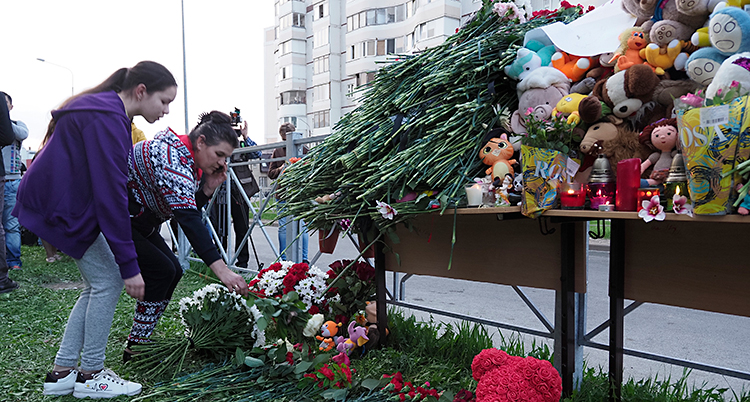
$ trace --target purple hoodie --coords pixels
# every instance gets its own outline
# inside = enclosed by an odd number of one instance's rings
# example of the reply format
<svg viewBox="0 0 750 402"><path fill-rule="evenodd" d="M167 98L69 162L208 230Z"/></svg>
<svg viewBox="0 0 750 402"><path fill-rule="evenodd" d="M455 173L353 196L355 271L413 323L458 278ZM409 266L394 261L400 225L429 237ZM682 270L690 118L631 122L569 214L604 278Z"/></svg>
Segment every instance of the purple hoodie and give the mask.
<svg viewBox="0 0 750 402"><path fill-rule="evenodd" d="M127 279L140 273L135 248L132 241L126 184L128 175L128 156L132 149L130 120L126 114L122 101L114 91L80 96L63 109L52 112L56 122L55 130L50 140L37 155L21 181L17 195L17 202L12 214L18 217L21 225L75 259L80 259L101 231L105 237L120 268L122 278Z"/></svg>

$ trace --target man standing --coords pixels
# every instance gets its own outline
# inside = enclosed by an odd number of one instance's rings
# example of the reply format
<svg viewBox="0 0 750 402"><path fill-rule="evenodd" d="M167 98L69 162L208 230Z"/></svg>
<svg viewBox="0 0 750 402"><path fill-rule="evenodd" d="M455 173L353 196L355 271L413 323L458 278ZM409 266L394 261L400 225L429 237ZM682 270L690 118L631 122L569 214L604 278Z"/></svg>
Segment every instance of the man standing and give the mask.
<svg viewBox="0 0 750 402"><path fill-rule="evenodd" d="M5 239L4 230L0 228L0 250L0 293L6 293L16 289L20 286L8 277L8 267L5 256ZM13 141L14 137L13 125L10 119L9 114L8 103L0 101L0 146L10 145ZM5 174L4 168L0 168L0 173L4 179ZM0 203L4 205L4 197L0 194ZM4 186L0 186L0 193L4 193ZM0 95L6 96L4 92L0 92ZM0 154L0 159L2 159L2 154ZM0 166L4 166L1 161Z"/></svg>
<svg viewBox="0 0 750 402"><path fill-rule="evenodd" d="M3 220L3 227L5 232L6 258L7 264L10 269L21 269L22 264L21 259L21 241L20 226L17 218L10 214L16 203L16 195L21 179L21 170L22 160L21 156L22 142L28 137L29 131L27 127L23 122L11 120L12 129L14 134L14 139L11 144L2 148L2 155L4 163L5 174ZM13 109L12 98L7 93L3 93L9 111Z"/></svg>
<svg viewBox="0 0 750 402"><path fill-rule="evenodd" d="M279 249L282 261L286 259L285 251L287 247L286 228L288 216L278 219L279 228L278 233ZM302 246L302 261L294 261L308 263L308 239L309 239L304 221L301 221L300 227ZM277 179L286 167L286 163L283 161L270 162L268 174L268 177L273 180ZM294 132L297 128L291 123L287 122L282 124L279 129L279 134L283 142L286 141L287 133ZM286 147L280 147L273 150L272 158L281 158L286 157ZM277 211L282 212L285 201L277 199ZM303 147L303 153L307 153L307 149Z"/></svg>

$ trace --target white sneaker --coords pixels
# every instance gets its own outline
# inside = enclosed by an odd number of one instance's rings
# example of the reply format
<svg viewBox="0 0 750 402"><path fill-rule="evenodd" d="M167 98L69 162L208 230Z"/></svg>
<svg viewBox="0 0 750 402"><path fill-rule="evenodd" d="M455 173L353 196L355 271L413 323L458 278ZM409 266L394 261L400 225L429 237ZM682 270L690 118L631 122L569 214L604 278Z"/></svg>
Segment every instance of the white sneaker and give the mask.
<svg viewBox="0 0 750 402"><path fill-rule="evenodd" d="M74 369L66 377L58 379L53 377L52 373L48 373L43 386L43 395L70 395L74 390L74 386L76 382L78 371Z"/></svg>
<svg viewBox="0 0 750 402"><path fill-rule="evenodd" d="M125 380L121 378L111 370L106 368L101 371L93 375L92 379L83 381L83 377L79 376L74 386L73 396L77 398L84 398L88 397L95 398L111 398L123 395L133 396L140 393L142 389L141 384Z"/></svg>

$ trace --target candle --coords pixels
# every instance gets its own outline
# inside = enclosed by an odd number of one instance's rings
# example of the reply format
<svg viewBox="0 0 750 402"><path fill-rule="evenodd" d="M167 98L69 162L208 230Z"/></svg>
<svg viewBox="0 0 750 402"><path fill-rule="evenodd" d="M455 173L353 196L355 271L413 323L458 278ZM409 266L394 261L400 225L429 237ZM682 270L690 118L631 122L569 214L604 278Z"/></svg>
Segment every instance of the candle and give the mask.
<svg viewBox="0 0 750 402"><path fill-rule="evenodd" d="M650 201L653 196L660 196L660 190L655 187L649 187L647 188L639 188L637 192L638 203L637 206L637 211L643 210L643 201Z"/></svg>
<svg viewBox="0 0 750 402"><path fill-rule="evenodd" d="M591 209L597 210L600 205L607 203L614 204L616 192L616 182L600 183L596 183L590 182L588 185L588 195L591 202Z"/></svg>
<svg viewBox="0 0 750 402"><path fill-rule="evenodd" d="M583 187L584 183L562 183L560 189L560 201L562 209L583 209L586 199L586 195Z"/></svg>
<svg viewBox="0 0 750 402"><path fill-rule="evenodd" d="M673 195L683 196L687 198L687 202L690 203L690 199L689 195L687 182L667 182L665 185L665 193L664 195L667 200L667 211L673 211Z"/></svg>
<svg viewBox="0 0 750 402"><path fill-rule="evenodd" d="M465 189L467 196L467 202L468 206L478 206L482 204L482 189L480 184L476 184L472 185L466 185Z"/></svg>
<svg viewBox="0 0 750 402"><path fill-rule="evenodd" d="M610 212L615 210L614 205L609 203L609 201L606 201L605 203L598 206L598 210L601 211Z"/></svg>
<svg viewBox="0 0 750 402"><path fill-rule="evenodd" d="M641 161L637 158L633 158L620 161L617 165L617 176L618 174L616 189L616 209L619 211L636 211L637 207L637 193L640 183L640 171Z"/></svg>

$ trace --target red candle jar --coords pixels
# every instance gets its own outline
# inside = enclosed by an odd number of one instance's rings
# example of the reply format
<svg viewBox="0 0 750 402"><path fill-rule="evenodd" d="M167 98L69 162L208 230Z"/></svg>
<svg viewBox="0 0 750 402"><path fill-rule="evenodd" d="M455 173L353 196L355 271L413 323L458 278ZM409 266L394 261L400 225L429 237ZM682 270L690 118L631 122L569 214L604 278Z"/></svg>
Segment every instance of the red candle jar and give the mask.
<svg viewBox="0 0 750 402"><path fill-rule="evenodd" d="M586 194L583 183L562 183L560 187L560 203L562 209L583 209L586 199Z"/></svg>
<svg viewBox="0 0 750 402"><path fill-rule="evenodd" d="M653 196L659 196L660 192L659 188L653 187L649 187L645 188L639 188L637 191L637 198L638 200L637 211L643 210L643 201L650 201Z"/></svg>
<svg viewBox="0 0 750 402"><path fill-rule="evenodd" d="M638 199L637 192L640 185L640 171L641 161L637 158L633 158L620 161L617 165L617 172L616 209L619 211L636 211L638 207Z"/></svg>

